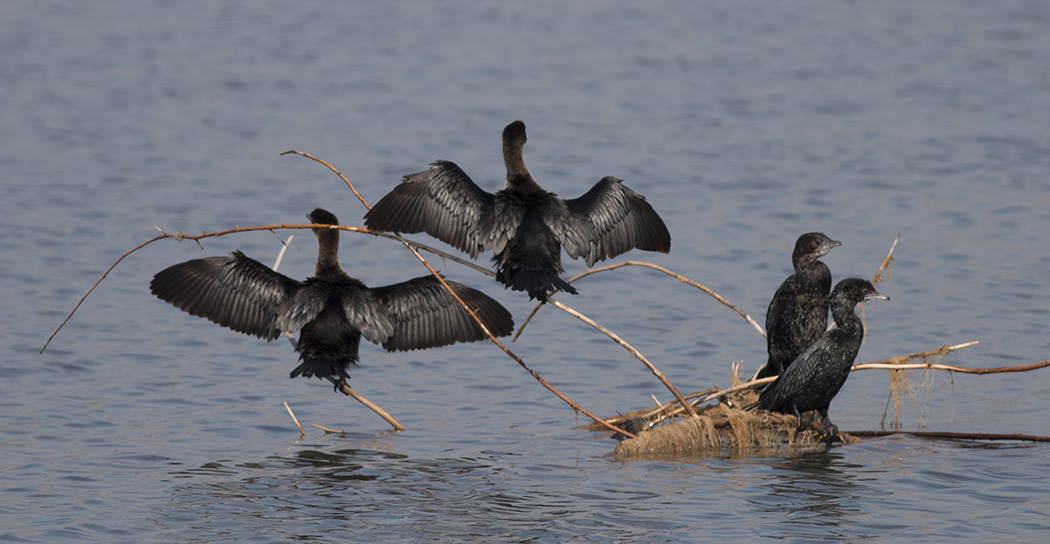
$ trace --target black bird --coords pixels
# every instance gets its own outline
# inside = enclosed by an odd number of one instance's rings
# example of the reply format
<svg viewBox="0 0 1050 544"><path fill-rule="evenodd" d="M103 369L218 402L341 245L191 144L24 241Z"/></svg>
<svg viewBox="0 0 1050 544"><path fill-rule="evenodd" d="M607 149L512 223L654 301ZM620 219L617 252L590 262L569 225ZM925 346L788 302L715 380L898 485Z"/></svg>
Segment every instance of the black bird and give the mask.
<svg viewBox="0 0 1050 544"><path fill-rule="evenodd" d="M864 333L861 321L854 311L855 306L862 301L876 299L889 300L888 296L877 292L869 281L858 278L847 278L837 283L830 297L830 309L837 326L821 334L820 338L802 353L776 380L762 391L757 402L746 408L752 409L758 405L770 411L799 416L799 431L809 426L800 415L805 412L815 409L821 418L819 429L830 440L838 435L838 429L831 423L827 412L831 402L846 381L863 339Z"/></svg>
<svg viewBox="0 0 1050 544"><path fill-rule="evenodd" d="M832 276L827 266L818 259L835 247L842 246L841 242L833 240L818 231L801 235L797 240L791 257L795 273L784 280L775 293L768 307L765 321L768 357L767 363L758 373L757 378L778 375L827 329L828 297L832 284Z"/></svg>
<svg viewBox="0 0 1050 544"><path fill-rule="evenodd" d="M283 332L301 331L297 347L302 362L289 376L329 378L335 381L337 389L348 378L347 367L358 362L358 349L361 336L389 351L422 349L488 338L479 326L433 276L425 276L386 286L371 288L347 274L338 261L339 229L313 228L318 240L318 255L313 276L301 282L283 275L237 251L226 257L210 257L177 264L156 274L151 283L151 293L182 310L236 331L273 341ZM447 282L495 336L505 336L513 330L513 321L509 312L497 302L479 291L454 282ZM306 216L313 224L338 225L336 216L318 207Z"/></svg>
<svg viewBox="0 0 1050 544"><path fill-rule="evenodd" d="M423 231L475 257L492 248L498 281L513 290L529 292L530 297L545 301L547 292L557 288L576 295L576 290L562 279L561 246L574 259L584 257L589 267L598 261L617 256L633 248L668 253L670 248L670 235L663 221L643 196L624 186L622 180L609 176L603 178L581 197L565 200L539 186L525 165L522 150L527 139L524 122L514 121L503 130L503 152L507 175L504 189L493 194L482 190L454 162L435 161L429 170L409 175L364 216L365 225L372 230L411 233Z"/></svg>

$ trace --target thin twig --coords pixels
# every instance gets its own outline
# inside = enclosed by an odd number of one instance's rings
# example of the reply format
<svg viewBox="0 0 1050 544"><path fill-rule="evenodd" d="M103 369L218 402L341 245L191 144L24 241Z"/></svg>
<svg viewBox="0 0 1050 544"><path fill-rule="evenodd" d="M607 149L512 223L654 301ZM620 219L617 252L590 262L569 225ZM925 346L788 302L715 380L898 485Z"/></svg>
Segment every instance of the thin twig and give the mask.
<svg viewBox="0 0 1050 544"><path fill-rule="evenodd" d="M308 424L311 426L324 431L327 433L343 433L344 431L337 430L329 428L314 424Z"/></svg>
<svg viewBox="0 0 1050 544"><path fill-rule="evenodd" d="M82 297L68 315L49 337L39 352L42 354L58 333L72 317L86 299L95 289L122 260L143 247L158 240L175 236L165 233L161 235L150 239L129 251L125 253L113 263L89 289Z"/></svg>
<svg viewBox="0 0 1050 544"><path fill-rule="evenodd" d="M696 417L696 413L691 406L683 397L674 385L665 377L663 373L636 349L617 335L588 317L572 308L556 300L548 298L549 303L593 327L606 335L614 341L623 347L642 362L665 386L692 417Z"/></svg>
<svg viewBox="0 0 1050 544"><path fill-rule="evenodd" d="M287 241L282 240L282 246L278 256L273 267L275 271L279 268L287 249L294 239L294 235L290 235Z"/></svg>
<svg viewBox="0 0 1050 544"><path fill-rule="evenodd" d="M313 156L307 153L294 150L291 150L280 153L281 156L290 154L294 154L302 156L323 164L340 177L347 185L354 194L361 202L365 207L370 209L370 207L363 197L358 192L345 176L337 169L332 165L321 159Z"/></svg>
<svg viewBox="0 0 1050 544"><path fill-rule="evenodd" d="M569 284L592 274L613 270L627 266L637 266L649 268L663 273L682 282L697 288L706 293L741 316L757 330L764 338L767 332L746 313L707 287L684 276L661 266L647 262L629 260L623 262L587 270L567 280ZM525 327L542 305L542 301L531 312L514 337L514 341L521 335Z"/></svg>
<svg viewBox="0 0 1050 544"><path fill-rule="evenodd" d="M998 434L928 431L915 431L911 432L903 431L848 431L847 434L860 437L881 437L895 435L907 435L925 438L958 439L979 440L1009 440L1039 442L1050 442L1050 437L1044 436L1021 434Z"/></svg>
<svg viewBox="0 0 1050 544"><path fill-rule="evenodd" d="M606 426L613 431L633 439L634 435L605 422L564 395L548 383L537 373L528 367L524 361L510 350L491 333L477 315L475 311L466 304L428 262L419 253L414 246L419 244L410 243L398 233L394 233L394 237L403 243L445 288L456 301L465 309L494 344L532 375L542 386L546 388L577 411L583 413L599 424ZM366 208L371 208L355 189L350 181L329 163L305 153L292 150L281 154L283 155L291 153L300 155L316 161L326 166L346 183Z"/></svg>
<svg viewBox="0 0 1050 544"><path fill-rule="evenodd" d="M120 256L85 293L67 316L48 338L39 353L43 353L52 341L109 273L128 256L157 241L170 238L179 241L186 239L194 241L201 247L200 240L207 238L218 237L236 233L262 231L272 231L282 229L302 229L329 228L377 236L409 243L416 247L429 251L444 258L454 261L486 274L495 276L493 272L470 262L466 261L442 251L416 242L385 233L377 232L364 228L359 227L332 225L299 225L282 224L252 227L240 227L210 233L206 231L199 235L191 235L180 232L172 234L159 229L162 234L146 241Z"/></svg>
<svg viewBox="0 0 1050 544"><path fill-rule="evenodd" d="M908 364L903 361L947 354L953 351L976 345L977 341L951 346L943 346L938 349L870 363L864 363L852 366L852 370L859 370L883 368L895 369L926 368L981 374L996 372L1017 372L1050 366L1050 360L1035 364L1021 367L1011 367L996 369L970 369L934 363L924 363ZM725 389L709 393L688 395L684 398L697 398L691 403L694 407L738 391L749 389L775 381L778 376L772 376L764 378L756 379ZM672 403L669 403L650 413L654 415L666 412ZM683 412L680 408L664 414L664 418L675 416Z"/></svg>
<svg viewBox="0 0 1050 544"><path fill-rule="evenodd" d="M397 431L402 431L407 428L403 425L392 416L380 407L371 401L361 395L344 382L339 386L339 390L344 394L351 397L372 410L386 421ZM336 384L337 380L331 377L327 377L331 383Z"/></svg>
<svg viewBox="0 0 1050 544"><path fill-rule="evenodd" d="M854 366L852 370L877 369L889 369L893 370L916 369L928 369L980 375L996 373L1024 372L1047 367L1050 367L1050 359L1041 362L1023 366L980 368L969 368L937 363L906 363L902 364L884 363L866 363Z"/></svg>
<svg viewBox="0 0 1050 544"><path fill-rule="evenodd" d="M606 423L599 417L586 410L563 394L547 382L536 372L527 366L525 362L510 350L492 334L476 315L475 311L466 304L426 260L407 242L402 242L441 283L452 296L469 314L493 343L516 362L544 387L568 404L574 409L586 415L595 421L608 426L610 430L633 439L633 434Z"/></svg>
<svg viewBox="0 0 1050 544"><path fill-rule="evenodd" d="M892 262L893 258L892 256L895 248L900 238L901 234L899 230L889 250L889 251L877 270L871 282L875 286L884 279L883 273Z"/></svg>
<svg viewBox="0 0 1050 544"><path fill-rule="evenodd" d="M872 368L888 368L884 365L891 365L891 368L904 368L899 365L915 359L925 359L929 357L939 357L960 349L962 349L979 344L978 340L964 343L951 346L943 345L939 348L922 352L872 362L856 364L851 368L854 370Z"/></svg>
<svg viewBox="0 0 1050 544"><path fill-rule="evenodd" d="M757 386L772 382L776 380L779 376L772 376L768 377L756 379L708 395L702 399L693 403L695 404L699 404L720 398L737 391L753 388Z"/></svg>
<svg viewBox="0 0 1050 544"><path fill-rule="evenodd" d="M305 433L299 421L288 404L287 402L283 402L285 407L295 424L299 430L302 436L305 436Z"/></svg>

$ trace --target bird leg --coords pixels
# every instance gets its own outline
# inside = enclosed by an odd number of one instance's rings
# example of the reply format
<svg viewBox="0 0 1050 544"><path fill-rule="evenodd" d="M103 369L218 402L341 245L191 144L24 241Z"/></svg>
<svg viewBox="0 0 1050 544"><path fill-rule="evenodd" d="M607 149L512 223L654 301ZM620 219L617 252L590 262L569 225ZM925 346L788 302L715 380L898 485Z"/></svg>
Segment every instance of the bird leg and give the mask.
<svg viewBox="0 0 1050 544"><path fill-rule="evenodd" d="M833 424L827 414L827 408L823 409L818 409L817 411L820 417L820 421L818 431L818 442L824 442L830 445L834 442L842 440L839 437L839 430L835 424Z"/></svg>
<svg viewBox="0 0 1050 544"><path fill-rule="evenodd" d="M813 431L817 429L813 416L813 411L804 412L805 416L796 409L793 412L797 419L796 434L805 431Z"/></svg>

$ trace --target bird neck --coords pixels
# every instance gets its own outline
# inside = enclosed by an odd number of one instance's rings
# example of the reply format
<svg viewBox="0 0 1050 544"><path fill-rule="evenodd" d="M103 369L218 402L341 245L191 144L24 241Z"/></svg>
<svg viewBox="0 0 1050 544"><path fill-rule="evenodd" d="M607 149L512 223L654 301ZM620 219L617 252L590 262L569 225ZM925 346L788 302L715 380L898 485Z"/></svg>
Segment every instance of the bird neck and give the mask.
<svg viewBox="0 0 1050 544"><path fill-rule="evenodd" d="M346 274L345 273L338 261L339 239L339 234L338 230L330 229L314 229L318 239L318 256L315 266L315 271L314 276L318 278L328 278Z"/></svg>
<svg viewBox="0 0 1050 544"><path fill-rule="evenodd" d="M793 264L796 272L800 273L817 265L824 266L818 259L818 257L808 253L803 253L799 254L793 255Z"/></svg>
<svg viewBox="0 0 1050 544"><path fill-rule="evenodd" d="M505 141L503 144L503 151L505 164L507 173L505 189L511 189L529 192L537 191L541 190L525 164L523 156L523 143L512 141Z"/></svg>
<svg viewBox="0 0 1050 544"><path fill-rule="evenodd" d="M851 301L838 299L831 302L831 313L837 327L843 329L850 331L862 331L862 322L855 312L855 306L859 303Z"/></svg>

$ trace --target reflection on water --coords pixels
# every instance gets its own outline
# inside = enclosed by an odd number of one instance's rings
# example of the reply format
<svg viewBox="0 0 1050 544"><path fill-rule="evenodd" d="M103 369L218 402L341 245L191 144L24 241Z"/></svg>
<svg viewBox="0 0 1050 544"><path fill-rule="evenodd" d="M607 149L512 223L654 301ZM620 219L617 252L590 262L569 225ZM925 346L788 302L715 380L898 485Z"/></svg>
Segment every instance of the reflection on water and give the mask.
<svg viewBox="0 0 1050 544"><path fill-rule="evenodd" d="M813 536L815 531L831 535L838 534L845 536L835 528L848 527L854 523L862 498L869 493L855 479L854 470L860 467L847 464L840 452L833 450L804 451L795 456L789 456L781 462L771 462L774 478L766 484L768 494L757 501L758 509L774 515L784 516L787 523L778 525L775 532L770 536L781 535L785 538Z"/></svg>

